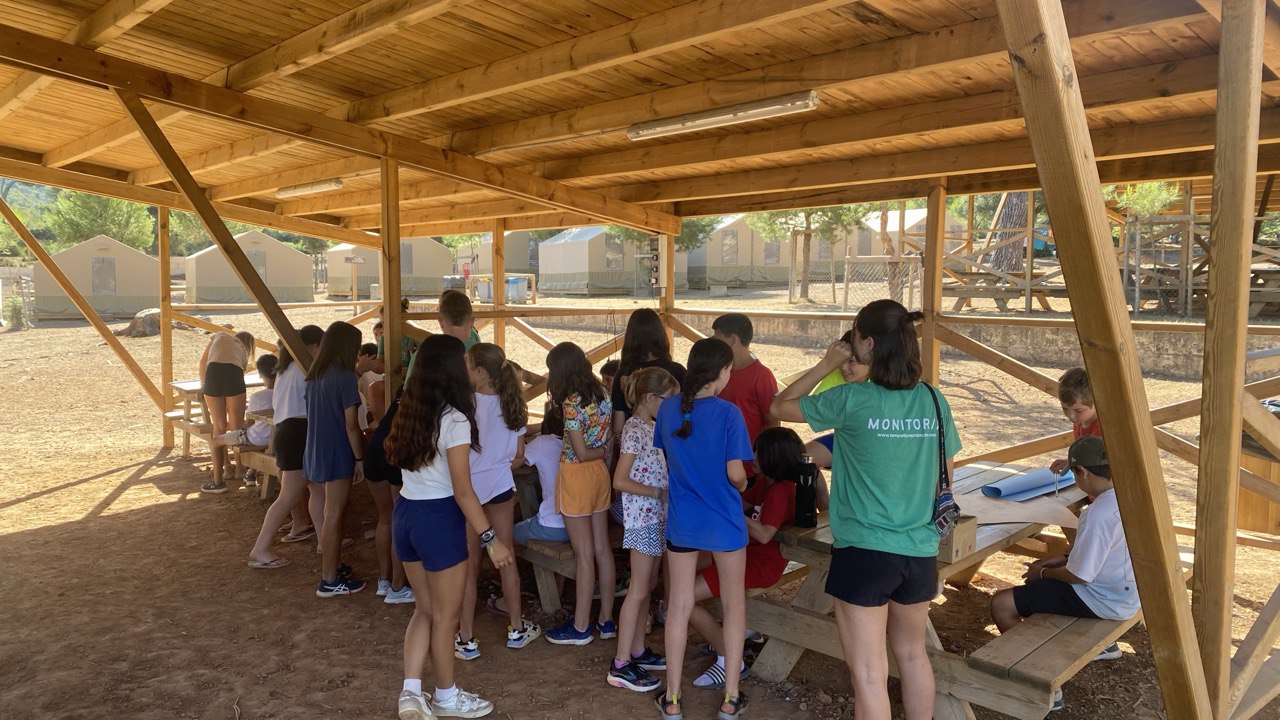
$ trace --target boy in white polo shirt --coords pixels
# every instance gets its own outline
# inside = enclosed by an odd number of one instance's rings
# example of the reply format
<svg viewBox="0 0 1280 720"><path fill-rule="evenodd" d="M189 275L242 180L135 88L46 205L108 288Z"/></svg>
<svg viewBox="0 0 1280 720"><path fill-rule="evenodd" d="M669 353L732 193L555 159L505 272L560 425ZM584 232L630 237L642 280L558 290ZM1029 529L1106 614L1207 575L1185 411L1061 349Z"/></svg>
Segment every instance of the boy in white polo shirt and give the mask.
<svg viewBox="0 0 1280 720"><path fill-rule="evenodd" d="M1068 555L1041 560L1030 565L1025 575L1026 584L998 592L991 600L991 615L1001 632L1010 630L1025 618L1038 613L1048 613L1078 617L1126 621L1141 610L1136 580L1126 542L1103 438L1087 436L1073 442L1069 451L1068 462L1077 486L1095 500L1082 514L1075 540ZM1122 656L1118 644L1114 643L1098 655L1094 660L1114 660ZM1054 710L1062 707L1059 693L1055 697Z"/></svg>

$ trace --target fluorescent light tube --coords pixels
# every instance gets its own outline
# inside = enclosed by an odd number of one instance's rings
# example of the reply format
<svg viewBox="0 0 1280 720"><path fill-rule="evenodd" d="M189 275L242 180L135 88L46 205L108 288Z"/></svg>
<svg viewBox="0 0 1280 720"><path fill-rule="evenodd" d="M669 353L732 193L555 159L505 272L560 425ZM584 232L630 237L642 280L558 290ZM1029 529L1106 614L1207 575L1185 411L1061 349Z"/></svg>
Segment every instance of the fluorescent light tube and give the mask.
<svg viewBox="0 0 1280 720"><path fill-rule="evenodd" d="M812 90L774 98L634 125L626 130L629 139L635 141L703 130L809 111L819 106L818 92Z"/></svg>
<svg viewBox="0 0 1280 720"><path fill-rule="evenodd" d="M343 181L340 177L326 180L276 189L275 198L284 199L337 190L343 187Z"/></svg>

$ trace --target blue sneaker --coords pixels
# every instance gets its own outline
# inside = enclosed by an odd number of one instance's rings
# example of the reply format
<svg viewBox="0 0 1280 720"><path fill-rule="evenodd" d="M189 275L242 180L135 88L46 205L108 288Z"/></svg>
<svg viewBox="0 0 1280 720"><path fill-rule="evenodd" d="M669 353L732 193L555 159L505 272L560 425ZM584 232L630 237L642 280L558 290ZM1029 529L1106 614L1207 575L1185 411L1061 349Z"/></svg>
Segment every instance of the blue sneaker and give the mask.
<svg viewBox="0 0 1280 720"><path fill-rule="evenodd" d="M597 623L595 627L601 639L604 640L613 639L617 637L617 627L614 621L607 621L604 623Z"/></svg>
<svg viewBox="0 0 1280 720"><path fill-rule="evenodd" d="M546 636L547 640L553 644L562 645L573 645L580 646L589 644L595 639L590 629L579 631L574 625L572 620L568 620L562 625L547 631Z"/></svg>
<svg viewBox="0 0 1280 720"><path fill-rule="evenodd" d="M464 642L459 634L455 634L455 657L462 660L467 661L477 659L481 655L476 639L472 638Z"/></svg>
<svg viewBox="0 0 1280 720"><path fill-rule="evenodd" d="M316 591L317 597L324 598L354 594L363 590L366 584L365 581L340 576L333 581L326 581L322 579Z"/></svg>
<svg viewBox="0 0 1280 720"><path fill-rule="evenodd" d="M667 662L665 656L654 651L647 647L640 656L632 658L632 662L646 671L663 670L667 669Z"/></svg>

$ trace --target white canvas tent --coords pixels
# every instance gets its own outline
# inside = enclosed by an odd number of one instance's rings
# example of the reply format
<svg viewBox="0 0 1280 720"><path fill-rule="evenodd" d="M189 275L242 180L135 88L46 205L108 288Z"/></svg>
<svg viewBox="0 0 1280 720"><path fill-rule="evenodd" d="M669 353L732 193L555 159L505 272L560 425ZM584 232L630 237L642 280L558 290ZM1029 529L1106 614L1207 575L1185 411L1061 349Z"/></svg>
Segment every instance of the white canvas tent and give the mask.
<svg viewBox="0 0 1280 720"><path fill-rule="evenodd" d="M159 261L108 236L99 235L51 256L52 259L100 316L131 317L141 310L159 306ZM33 278L35 286L35 311L38 318L81 317L80 313L42 264L34 266Z"/></svg>
<svg viewBox="0 0 1280 720"><path fill-rule="evenodd" d="M604 226L588 226L569 229L541 243L539 249L539 290L543 292L592 295L647 293L649 288L649 268L655 260L637 258L645 252L632 244L610 235ZM688 254L677 253L675 259L675 284L677 289L688 288Z"/></svg>
<svg viewBox="0 0 1280 720"><path fill-rule="evenodd" d="M451 272L453 259L452 254L448 248L430 236L401 239L401 293L406 296L425 295L438 295L442 292L443 277ZM355 268L358 292L363 297L368 297L371 285L380 282L380 254L376 249L344 243L337 245L326 252L328 296L351 297L351 271ZM363 258L363 263L348 264L344 258L353 257Z"/></svg>
<svg viewBox="0 0 1280 720"><path fill-rule="evenodd" d="M305 302L314 300L312 257L256 230L238 234L235 239L278 302ZM190 255L187 260L186 294L187 302L202 303L250 303L255 301L244 287L219 248L215 245Z"/></svg>
<svg viewBox="0 0 1280 720"><path fill-rule="evenodd" d="M903 214L896 210L891 210L885 213L886 233L889 239L899 246L901 230L905 229L906 237L914 242L923 243L927 214L926 208L907 208ZM881 222L881 212L872 212L861 220L858 228L857 239L856 256L881 255L887 254L880 236ZM957 238L965 232L966 223L947 213L945 235L949 238Z"/></svg>
<svg viewBox="0 0 1280 720"><path fill-rule="evenodd" d="M519 273L530 274L536 272L538 255L538 244L533 240L529 231L514 231L505 234L504 243L505 269L507 273ZM484 233L478 242L458 247L454 274L462 274L464 263L469 263L471 274L492 274L492 242L490 233Z"/></svg>
<svg viewBox="0 0 1280 720"><path fill-rule="evenodd" d="M689 253L689 283L692 287L705 288L714 285L737 287L753 285L787 284L790 264L790 239L768 241L746 222L746 215L740 214L723 217L710 235L706 243Z"/></svg>

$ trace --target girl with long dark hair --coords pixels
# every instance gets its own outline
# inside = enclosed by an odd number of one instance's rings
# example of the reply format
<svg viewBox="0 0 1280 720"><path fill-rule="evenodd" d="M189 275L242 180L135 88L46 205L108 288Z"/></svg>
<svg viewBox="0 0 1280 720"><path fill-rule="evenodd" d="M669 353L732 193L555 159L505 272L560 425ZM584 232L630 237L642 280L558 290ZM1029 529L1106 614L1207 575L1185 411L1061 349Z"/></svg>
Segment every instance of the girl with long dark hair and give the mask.
<svg viewBox="0 0 1280 720"><path fill-rule="evenodd" d="M453 637L458 626L467 579L468 527L479 528L478 541L501 573L515 561L508 545L496 537L471 482L471 452L480 449L479 431L475 419L475 402L464 358L464 342L448 335L429 335L413 358L415 370L408 378L384 448L389 462L402 469L401 498L395 505L392 529L396 554L402 562L415 597L415 609L404 636L404 684L398 704L401 720L426 720L432 717L482 717L493 710L493 704L455 686ZM422 693L422 677L428 653L432 662L436 690L430 697Z"/></svg>
<svg viewBox="0 0 1280 720"><path fill-rule="evenodd" d="M724 682L725 699L718 716L723 720L737 719L747 706L747 696L739 691L739 679L746 674L742 659L745 624L745 548L749 541L741 494L747 483L744 463L754 459L743 415L734 404L716 396L728 384L734 359L731 347L719 339L709 338L695 342L690 352L687 373L679 394L662 402L655 420L654 448L665 450L669 472L667 530L668 583L670 600L665 627L668 687L659 694L656 702L664 717L681 717L680 689L689 622L695 600L695 586L700 552L711 553L717 566L724 620L725 647L719 648L729 669Z"/></svg>
<svg viewBox="0 0 1280 720"><path fill-rule="evenodd" d="M843 650L859 702L859 717L877 720L889 718L887 641L892 647L901 678L904 713L908 720L921 720L933 717L934 677L925 647L929 605L937 590L938 531L932 521L940 479L939 436L944 443L947 474L954 470L951 458L962 448L945 396L920 380L922 369L915 324L924 317L887 298L866 305L857 316L851 343L835 342L820 362L776 397L771 413L784 421L806 421L814 431L835 430L830 497L830 526L835 543L826 589L835 599L835 613ZM852 359L869 367L869 382L847 383L808 397L822 379Z"/></svg>
<svg viewBox="0 0 1280 720"><path fill-rule="evenodd" d="M631 313L626 327L618 372L612 385L611 400L613 410L612 429L615 437L621 437L623 425L633 412L625 394L625 378L640 369L648 367L660 367L672 375L679 384L685 377L685 367L672 359L668 335L660 317L653 309L641 308Z"/></svg>

